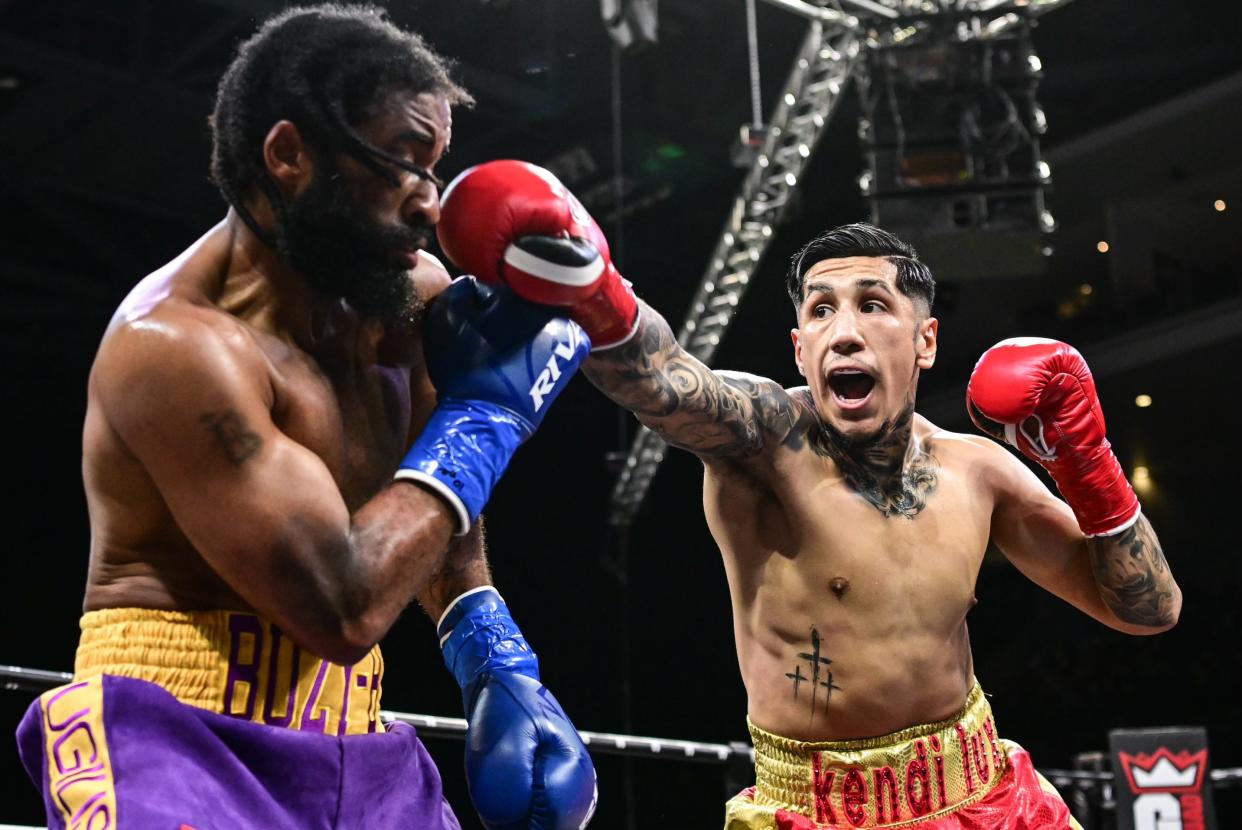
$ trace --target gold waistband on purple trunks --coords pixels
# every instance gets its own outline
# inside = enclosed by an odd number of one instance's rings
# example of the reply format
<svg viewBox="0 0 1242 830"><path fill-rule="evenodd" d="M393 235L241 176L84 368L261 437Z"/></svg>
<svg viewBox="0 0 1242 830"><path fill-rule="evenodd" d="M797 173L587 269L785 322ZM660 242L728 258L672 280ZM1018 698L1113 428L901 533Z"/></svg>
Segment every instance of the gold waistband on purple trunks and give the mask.
<svg viewBox="0 0 1242 830"><path fill-rule="evenodd" d="M960 713L942 722L917 726L881 737L849 741L801 742L768 733L748 721L755 752L756 785L753 804L792 811L809 817L818 823L866 828L891 827L946 814L983 798L996 784L1007 767L1007 755L998 738L991 710L978 683L974 684Z"/></svg>
<svg viewBox="0 0 1242 830"><path fill-rule="evenodd" d="M163 687L185 704L259 723L332 735L362 734L383 729L379 722L383 661L378 645L353 666L336 665L300 648L275 624L254 614L219 610L186 612L136 608L116 608L86 612L80 620L81 636L75 659L75 681L106 673L145 680Z"/></svg>

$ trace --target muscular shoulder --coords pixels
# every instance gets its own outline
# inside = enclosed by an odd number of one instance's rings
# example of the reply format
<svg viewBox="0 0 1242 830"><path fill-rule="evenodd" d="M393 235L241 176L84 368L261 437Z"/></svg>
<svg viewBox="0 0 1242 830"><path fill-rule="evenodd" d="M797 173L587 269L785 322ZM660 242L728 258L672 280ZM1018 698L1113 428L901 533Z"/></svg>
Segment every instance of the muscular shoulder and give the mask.
<svg viewBox="0 0 1242 830"><path fill-rule="evenodd" d="M263 354L253 337L237 319L211 307L168 297L143 313L115 318L102 340L91 374L91 389L111 416L122 416L128 412L148 410L166 404L174 407L179 399L192 395L203 396L218 391L221 396L241 395L271 400L270 382Z"/></svg>
<svg viewBox="0 0 1242 830"><path fill-rule="evenodd" d="M951 464L975 482L992 489L1013 489L1018 480L1030 475L1020 459L1005 446L994 440L985 436L955 432L934 428L932 439L936 456L942 463Z"/></svg>
<svg viewBox="0 0 1242 830"><path fill-rule="evenodd" d="M803 449L819 430L819 421L807 387L786 388L771 379L740 372L717 370L716 375L728 386L745 396L751 404L751 417L756 431L763 436L762 446L768 451L784 449Z"/></svg>
<svg viewBox="0 0 1242 830"><path fill-rule="evenodd" d="M814 416L815 412L815 406L808 386L804 386L784 388L785 393L803 409L809 416Z"/></svg>
<svg viewBox="0 0 1242 830"><path fill-rule="evenodd" d="M807 387L786 388L773 380L745 373L717 370L715 374L723 384L747 402L744 418L750 440L747 444L747 451L722 453L713 458L712 454L700 452L700 457L711 466L712 461L722 462L726 467L741 470L752 476L758 471L780 466L777 460L809 451L820 454L821 434L820 423Z"/></svg>

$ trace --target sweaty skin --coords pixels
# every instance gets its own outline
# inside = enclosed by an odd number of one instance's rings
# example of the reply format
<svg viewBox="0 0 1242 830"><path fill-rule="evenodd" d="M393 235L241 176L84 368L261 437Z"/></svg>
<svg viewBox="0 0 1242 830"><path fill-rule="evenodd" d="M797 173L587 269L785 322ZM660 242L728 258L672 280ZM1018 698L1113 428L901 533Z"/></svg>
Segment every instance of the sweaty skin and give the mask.
<svg viewBox="0 0 1242 830"><path fill-rule="evenodd" d="M414 484L391 481L399 461L435 405L416 326L366 321L343 300L317 293L232 212L172 262L145 278L121 304L103 338L91 373L84 436L83 471L92 532L85 610L127 606L179 610L222 609L255 611L276 622L303 646L335 662L352 663L378 641L413 597L435 618L456 594L488 581L480 532L451 543L453 520L445 502ZM446 150L452 128L448 105L440 95L393 93L380 113L358 129L374 145L428 171ZM396 188L344 155L336 163L352 198L380 224L430 228L438 219L438 194L428 178L400 171ZM312 180L315 159L292 123L279 122L263 144L268 171L286 198L295 198ZM403 266L423 304L448 285L449 277L435 257L410 249L392 251L397 274ZM262 226L273 225L267 200L254 197L248 207Z"/></svg>
<svg viewBox="0 0 1242 830"><path fill-rule="evenodd" d="M1013 454L987 438L949 433L913 412L918 375L934 363L938 324L920 304L896 289L896 267L884 258L854 257L821 261L809 269L793 336L795 360L808 385L791 391L752 375L710 370L679 347L666 322L644 303L637 335L623 346L594 353L585 370L598 387L672 444L693 451L704 463L704 511L721 552L731 594L738 657L752 722L770 732L807 741L867 738L946 718L962 708L974 674L966 621L989 537L1028 578L1107 625L1134 634L1154 633L1174 625L1182 600L1146 518L1128 532L1106 539L1086 540L1070 511ZM875 386L861 402L838 399L829 383L829 374L845 367L873 376Z"/></svg>

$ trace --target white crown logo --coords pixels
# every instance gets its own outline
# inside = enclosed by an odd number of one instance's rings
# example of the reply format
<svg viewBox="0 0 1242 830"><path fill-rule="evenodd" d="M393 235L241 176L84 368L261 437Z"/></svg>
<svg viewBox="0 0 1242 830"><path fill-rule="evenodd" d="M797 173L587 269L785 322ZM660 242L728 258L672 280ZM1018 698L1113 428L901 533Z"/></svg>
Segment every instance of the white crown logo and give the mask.
<svg viewBox="0 0 1242 830"><path fill-rule="evenodd" d="M1139 768L1134 769L1135 784L1142 789L1163 789L1171 787L1192 786L1197 776L1198 765L1194 764L1180 771L1168 758L1161 758L1150 771Z"/></svg>
<svg viewBox="0 0 1242 830"><path fill-rule="evenodd" d="M1175 754L1163 747L1150 756L1142 753L1132 756L1120 752L1120 758L1129 776L1134 790L1158 790L1162 791L1194 789L1198 786L1201 769L1206 763L1206 750L1195 753L1184 751Z"/></svg>

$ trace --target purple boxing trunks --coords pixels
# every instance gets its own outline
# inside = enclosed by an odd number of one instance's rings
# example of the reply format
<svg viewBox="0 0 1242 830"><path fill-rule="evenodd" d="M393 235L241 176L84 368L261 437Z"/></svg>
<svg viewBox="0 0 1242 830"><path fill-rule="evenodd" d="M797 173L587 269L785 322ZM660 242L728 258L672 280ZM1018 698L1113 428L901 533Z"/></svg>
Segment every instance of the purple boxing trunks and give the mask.
<svg viewBox="0 0 1242 830"><path fill-rule="evenodd" d="M92 830L119 828L309 830L313 828L418 828L422 830L459 830L459 824L442 795L440 774L411 726L399 723L344 730L269 725L240 711L226 712L184 702L158 683L108 670L83 672L80 647L76 681L44 693L29 708L18 729L18 744L23 763L43 797L49 828ZM309 711L326 715L311 722L331 722L336 713L319 708L326 684L296 682L296 676L324 679L305 652L292 663L311 663L308 671L250 675L257 684L293 681L290 704L311 693ZM268 653L252 638L244 657L263 666ZM223 667L237 660L226 645L218 656ZM255 685L244 694L277 700ZM239 673L222 671L220 676L235 679ZM163 629L173 621L166 617L158 622Z"/></svg>

